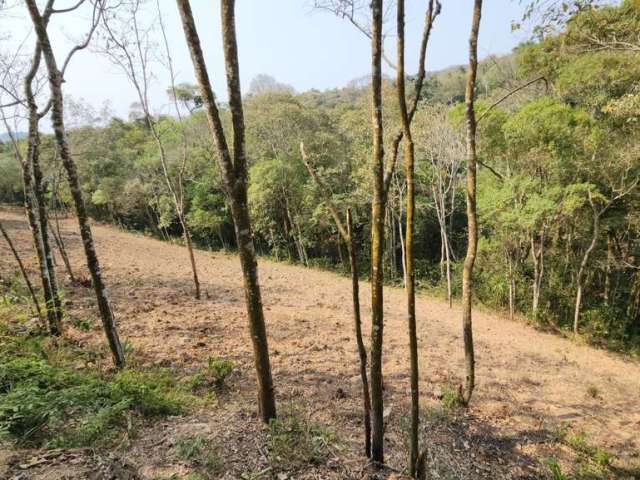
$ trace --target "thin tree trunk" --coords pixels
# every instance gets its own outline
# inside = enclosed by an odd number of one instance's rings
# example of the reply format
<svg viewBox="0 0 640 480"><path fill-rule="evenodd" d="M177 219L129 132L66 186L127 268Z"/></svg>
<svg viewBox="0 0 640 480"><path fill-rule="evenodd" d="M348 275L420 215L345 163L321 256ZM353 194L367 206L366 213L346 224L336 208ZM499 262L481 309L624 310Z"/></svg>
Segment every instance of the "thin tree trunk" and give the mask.
<svg viewBox="0 0 640 480"><path fill-rule="evenodd" d="M415 185L414 175L415 165L415 152L405 94L405 75L404 64L405 42L405 21L404 0L397 0L397 93L403 133L405 166L407 187L406 204L405 257L404 267L407 298L407 314L410 360L411 408L411 423L409 472L412 477L416 477L416 471L419 452L419 379L418 350L415 305L414 241Z"/></svg>
<svg viewBox="0 0 640 480"><path fill-rule="evenodd" d="M448 234L445 227L443 235L445 243L445 252L446 256L445 261L446 265L447 293L448 303L450 310L452 307L452 287L451 264L451 258L450 247L449 243Z"/></svg>
<svg viewBox="0 0 640 480"><path fill-rule="evenodd" d="M508 272L507 277L508 287L509 317L512 321L514 317L515 301L515 285L513 267L513 256L508 250L507 252Z"/></svg>
<svg viewBox="0 0 640 480"><path fill-rule="evenodd" d="M32 87L32 83L39 68L42 56L41 47L37 44L31 66L24 79L24 90L27 103L28 117L28 133L26 158L22 160L23 178L25 185L25 197L30 196L26 202L29 220L38 248L38 257L41 264L41 274L46 305L49 328L52 335L58 335L62 333L62 311L58 291L53 259L48 235L46 209L42 187L42 172L39 165L39 156L40 140L38 128L39 118L35 97Z"/></svg>
<svg viewBox="0 0 640 480"><path fill-rule="evenodd" d="M402 229L402 220L401 222L402 217L400 212L397 224L398 224L398 237L400 242L401 252L401 256L403 272L403 285L406 289L407 281L406 255L405 241Z"/></svg>
<svg viewBox="0 0 640 480"><path fill-rule="evenodd" d="M218 159L234 223L240 261L243 273L245 294L257 376L260 411L263 421L267 422L276 417L276 406L269 357L268 345L260 289L258 279L257 265L247 202L247 174L244 127L236 37L233 0L222 0L221 7L223 42L229 99L233 129L233 161L227 143L207 71L189 0L176 0L197 80L200 86L209 125L218 153Z"/></svg>
<svg viewBox="0 0 640 480"><path fill-rule="evenodd" d="M44 324L44 318L34 289L23 263L8 234L0 222L0 230L12 253L18 265L32 300L35 311L41 323Z"/></svg>
<svg viewBox="0 0 640 480"><path fill-rule="evenodd" d="M183 234L188 251L192 273L195 289L195 298L199 300L201 297L201 293L200 284L198 276L194 252L191 236L183 213L180 212L179 218L183 230Z"/></svg>
<svg viewBox="0 0 640 480"><path fill-rule="evenodd" d="M576 278L576 292L573 327L573 331L576 336L579 332L579 321L580 317L583 291L583 283L586 270L591 254L595 248L599 234L600 218L602 211L598 212L590 196L590 201L592 205L593 213L593 221L592 238L588 247L584 252Z"/></svg>
<svg viewBox="0 0 640 480"><path fill-rule="evenodd" d="M476 205L476 164L477 160L476 147L476 121L474 108L475 86L477 71L477 47L482 5L482 0L474 0L472 23L469 45L469 65L467 76L465 93L467 177L466 188L468 235L467 252L463 268L462 289L463 317L463 331L465 358L465 381L462 393L462 401L465 406L469 404L475 385L475 362L472 327L473 273L473 269L476 257L478 236Z"/></svg>
<svg viewBox="0 0 640 480"><path fill-rule="evenodd" d="M39 160L40 142L38 128L38 117L37 106L31 90L31 80L28 80L28 84L26 87L29 106L29 137L26 163L31 166L33 173L33 182L34 180L33 192L35 196L35 203L43 248L43 252L48 272L54 313L56 318L56 324L55 333L60 333L62 330L62 307L58 291L57 279L49 236L48 216L46 208L46 202L43 187L43 176Z"/></svg>
<svg viewBox="0 0 640 480"><path fill-rule="evenodd" d="M613 265L615 258L613 248L613 234L610 230L607 233L607 255L605 272L605 276L603 297L605 305L609 305L610 303L612 278L612 273Z"/></svg>
<svg viewBox="0 0 640 480"><path fill-rule="evenodd" d="M372 162L373 192L371 222L371 303L372 315L370 380L371 385L372 429L372 461L380 463L384 463L384 422L383 413L384 409L382 372L383 320L383 286L384 274L383 269L386 198L384 180L382 105L382 76L381 67L382 45L382 0L371 0L372 20L372 53L371 57L372 67L371 81L372 85L372 112L373 158Z"/></svg>
<svg viewBox="0 0 640 480"><path fill-rule="evenodd" d="M353 311L356 341L360 363L360 371L363 393L363 419L365 434L365 455L371 458L371 404L367 371L367 357L366 348L363 341L362 334L359 294L359 278L355 244L353 232L351 213L349 209L347 211L347 242L350 265L352 284Z"/></svg>
<svg viewBox="0 0 640 480"><path fill-rule="evenodd" d="M371 458L371 404L368 378L367 373L367 354L362 335L361 317L359 295L359 278L356 249L350 208L346 213L346 228L342 221L338 210L332 199L330 192L309 162L304 149L304 144L301 142L300 149L302 160L309 173L318 186L325 200L326 205L333 218L339 233L347 246L349 258L352 284L353 313L354 317L355 334L360 364L360 370L363 392L363 418L365 434L365 455Z"/></svg>
<svg viewBox="0 0 640 480"><path fill-rule="evenodd" d="M58 236L54 228L50 224L50 229L51 235L54 239L56 245L61 256L67 272L72 283L75 283L75 278L73 274L72 268L67 254L66 249L61 236Z"/></svg>
<svg viewBox="0 0 640 480"><path fill-rule="evenodd" d="M59 190L58 176L57 172L54 176L54 184L51 210L53 210L55 225L55 229L51 225L51 232L59 251L65 265L66 270L72 283L76 282L71 266L62 234L61 233L58 211L59 200L58 196ZM57 159L57 151L55 156Z"/></svg>
<svg viewBox="0 0 640 480"><path fill-rule="evenodd" d="M532 313L536 319L538 315L539 303L541 292L541 288L544 270L544 231L543 229L540 235L539 247L537 249L534 235L531 236L531 248L534 271L532 307Z"/></svg>
<svg viewBox="0 0 640 480"><path fill-rule="evenodd" d="M70 190L73 198L86 257L103 325L116 368L124 367L124 353L118 335L115 320L107 294L94 244L93 238L77 174L76 167L69 150L64 123L63 102L63 96L61 87L62 77L61 73L58 69L45 25L39 12L35 0L25 0L28 8L47 68L51 93L51 114L52 124L61 159L67 173Z"/></svg>

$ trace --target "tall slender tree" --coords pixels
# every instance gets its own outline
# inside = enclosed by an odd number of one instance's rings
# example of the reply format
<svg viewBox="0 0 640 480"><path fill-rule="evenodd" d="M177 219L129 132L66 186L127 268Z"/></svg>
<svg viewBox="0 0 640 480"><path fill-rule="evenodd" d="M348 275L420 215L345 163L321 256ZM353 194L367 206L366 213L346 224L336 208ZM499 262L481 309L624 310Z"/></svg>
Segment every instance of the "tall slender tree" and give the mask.
<svg viewBox="0 0 640 480"><path fill-rule="evenodd" d="M210 129L217 151L217 156L223 180L224 187L234 223L235 233L243 275L245 295L257 377L260 412L264 423L276 417L276 405L270 363L267 336L258 276L257 263L247 199L247 161L245 149L245 129L242 103L234 11L235 0L221 0L222 33L230 111L231 111L233 135L232 152L228 145L204 59L189 0L176 0L197 80L200 87Z"/></svg>
<svg viewBox="0 0 640 480"><path fill-rule="evenodd" d="M482 0L474 0L471 31L469 41L469 65L466 78L465 99L466 134L466 153L467 165L466 194L468 233L467 252L463 267L462 282L463 331L465 360L465 382L461 394L462 403L468 405L475 387L475 363L473 339L472 322L473 270L477 252L478 233L476 203L476 186L477 182L476 171L477 158L476 147L476 119L474 107L475 93L475 86L477 74L477 48L482 6Z"/></svg>
<svg viewBox="0 0 640 480"><path fill-rule="evenodd" d="M175 174L172 174L168 159L166 143L158 121L152 112L148 93L152 74L150 55L153 49L153 45L148 35L149 28L141 28L140 22L141 8L141 0L134 0L122 6L124 15L121 17L102 15L103 24L107 33L107 42L101 52L113 63L121 69L135 89L144 119L155 142L167 190L173 203L174 210L182 231L189 258L194 285L194 294L196 299L200 299L201 293L191 234L185 215L184 180L188 157L187 146L181 112L177 105L174 67L168 44L160 5L156 3L158 24L162 33L163 44L165 52L164 59L170 75L172 97L182 134L182 157L180 165Z"/></svg>
<svg viewBox="0 0 640 480"><path fill-rule="evenodd" d="M352 304L354 319L354 328L359 358L361 379L363 391L363 417L365 440L365 456L371 457L371 404L367 371L367 353L362 334L359 292L359 278L356 245L353 233L352 216L349 208L346 213L346 226L342 219L339 211L332 198L330 191L309 161L302 142L300 146L301 158L310 175L317 185L333 218L339 233L347 247L352 281Z"/></svg>
<svg viewBox="0 0 640 480"><path fill-rule="evenodd" d="M15 134L10 126L3 109L1 112L7 133L11 140L15 155L21 169L24 195L24 204L27 219L32 236L34 248L37 255L40 277L49 331L53 336L61 334L60 310L55 308L60 303L55 301L51 281L50 273L42 233L42 228L39 220L37 203L34 191L34 181L31 166L19 147ZM33 62L27 76L38 67Z"/></svg>
<svg viewBox="0 0 640 480"><path fill-rule="evenodd" d="M406 216L404 268L405 274L405 288L407 296L407 315L409 338L411 398L411 418L409 471L411 476L415 478L419 449L419 440L418 436L419 422L419 388L418 351L416 327L415 296L414 251L415 178L414 180L415 151L406 100L405 85L405 17L404 0L397 0L397 76L396 83L400 115L403 133L404 155L407 188L406 201Z"/></svg>
<svg viewBox="0 0 640 480"><path fill-rule="evenodd" d="M76 166L71 154L68 144L64 121L64 102L62 88L63 72L69 58L65 62L61 71L58 67L47 30L47 25L37 6L35 0L25 0L37 37L47 69L51 96L51 116L52 124L60 157L67 173L68 183L75 207L81 236L96 298L104 329L116 367L121 368L125 364L124 353L119 339L114 315L107 293L95 247L92 233L78 178ZM96 27L101 1L94 3L92 27L84 43L75 47L72 51L77 51L87 46Z"/></svg>
<svg viewBox="0 0 640 480"><path fill-rule="evenodd" d="M382 354L384 321L383 314L383 272L385 223L388 194L398 157L400 144L404 135L404 129L400 127L393 137L391 147L391 159L385 163L384 154L382 112L382 77L381 64L383 52L382 38L383 4L382 0L371 0L371 35L366 35L371 38L371 87L372 142L373 146L372 159L372 175L373 189L371 223L371 296L372 319L370 379L372 417L372 460L378 463L384 463L384 420L383 416L384 408L382 376ZM410 125L417 109L426 73L425 68L426 50L434 21L440 11L439 1L430 1L426 13L419 54L418 73L416 77L414 94L406 116Z"/></svg>

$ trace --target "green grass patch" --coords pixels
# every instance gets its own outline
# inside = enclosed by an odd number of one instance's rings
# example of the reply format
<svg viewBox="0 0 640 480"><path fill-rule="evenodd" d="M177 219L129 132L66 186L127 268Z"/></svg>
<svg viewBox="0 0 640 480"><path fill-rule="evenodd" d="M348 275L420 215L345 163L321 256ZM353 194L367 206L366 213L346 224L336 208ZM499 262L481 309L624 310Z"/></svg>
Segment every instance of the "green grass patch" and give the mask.
<svg viewBox="0 0 640 480"><path fill-rule="evenodd" d="M223 389L226 381L233 371L234 367L233 362L229 360L216 357L209 357L207 364L204 368L192 376L187 382L188 386L194 391L200 391L209 389L213 389L219 391Z"/></svg>
<svg viewBox="0 0 640 480"><path fill-rule="evenodd" d="M330 453L331 444L336 443L336 437L334 433L326 428L312 421L302 408L291 405L281 413L279 417L270 421L267 442L268 457L272 467L284 470L299 468L311 464L317 465L325 463Z"/></svg>
<svg viewBox="0 0 640 480"><path fill-rule="evenodd" d="M219 472L221 463L217 448L205 435L199 434L194 436L186 436L177 440L175 447L175 452L178 458L191 463L196 471L190 474L187 478L209 479Z"/></svg>
<svg viewBox="0 0 640 480"><path fill-rule="evenodd" d="M48 448L67 447L110 446L125 434L133 435L135 426L148 417L182 414L187 404L198 402L177 379L173 372L166 370L139 370L127 369L110 373L83 367L92 362L97 365L105 354L86 350L79 345L65 339L33 334L23 328L24 321L20 314L21 309L15 305L1 305L0 310L0 440L9 441L21 447L43 447Z"/></svg>

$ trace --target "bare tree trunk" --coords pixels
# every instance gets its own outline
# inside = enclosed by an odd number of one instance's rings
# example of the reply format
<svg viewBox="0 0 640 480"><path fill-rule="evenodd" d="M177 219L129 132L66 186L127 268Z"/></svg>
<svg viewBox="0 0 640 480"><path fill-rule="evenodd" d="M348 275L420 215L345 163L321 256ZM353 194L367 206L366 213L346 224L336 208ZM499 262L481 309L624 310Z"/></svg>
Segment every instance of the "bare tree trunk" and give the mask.
<svg viewBox="0 0 640 480"><path fill-rule="evenodd" d="M371 77L372 89L372 113L373 157L372 165L373 171L373 192L371 222L371 305L372 310L371 333L371 364L370 368L372 419L372 461L380 463L384 463L384 437L382 361L383 331L383 281L384 274L383 269L386 198L384 183L384 164L382 112L382 76L381 67L382 45L382 0L371 0L372 18L372 73Z"/></svg>
<svg viewBox="0 0 640 480"><path fill-rule="evenodd" d="M44 318L34 289L23 263L8 234L0 222L0 232L7 243L18 265L32 300L35 311L41 323L44 324Z"/></svg>
<svg viewBox="0 0 640 480"><path fill-rule="evenodd" d="M604 287L603 298L606 306L610 304L612 276L612 270L615 259L614 252L614 247L613 234L610 230L607 233L607 258L606 262Z"/></svg>
<svg viewBox="0 0 640 480"><path fill-rule="evenodd" d="M468 232L468 239L467 252L463 268L462 289L463 317L463 329L465 360L465 382L462 394L462 401L465 406L469 404L475 385L475 364L472 325L473 277L473 269L476 257L478 236L476 205L476 164L477 160L476 147L476 121L474 107L475 91L475 84L477 72L477 47L482 5L482 0L474 0L474 4L471 31L469 42L469 66L467 75L465 95L466 111L467 184L466 189Z"/></svg>
<svg viewBox="0 0 640 480"><path fill-rule="evenodd" d="M32 87L32 83L39 68L42 56L41 47L37 44L31 66L24 79L24 89L28 113L28 133L26 158L22 161L23 177L25 184L25 194L31 197L26 203L28 212L28 216L33 215L30 221L32 228L37 234L36 240L39 244L39 259L42 263L41 268L49 328L52 335L58 335L62 333L62 310L58 292L57 282L52 254L48 235L46 207L42 187L42 173L39 163L40 138L38 129L39 117L34 93Z"/></svg>
<svg viewBox="0 0 640 480"><path fill-rule="evenodd" d="M145 41L141 35L138 20L138 10L140 3L133 3L126 28L127 32L116 32L110 26L107 17L103 17L106 30L112 43L119 51L120 55L113 55L113 46L106 48L106 55L125 72L135 89L147 124L156 144L166 186L172 199L175 213L182 230L185 245L187 249L194 282L194 295L196 299L201 299L200 286L191 237L184 213L184 174L188 158L186 137L184 131L182 116L177 104L175 89L175 74L159 2L156 1L159 25L162 35L168 70L169 70L173 102L181 129L182 153L182 162L174 183L169 170L164 142L150 109L148 95L150 73L147 58L147 45L142 43ZM131 44L117 35L125 36L131 29L135 41Z"/></svg>
<svg viewBox="0 0 640 480"><path fill-rule="evenodd" d="M359 293L359 278L356 249L350 208L346 213L346 228L341 219L340 214L331 196L330 192L309 162L304 149L305 144L301 143L300 148L302 160L309 173L318 186L325 200L327 206L333 218L339 233L347 246L348 251L352 284L352 293L355 334L360 364L360 370L363 392L363 418L365 434L365 455L371 458L371 404L367 371L367 354L362 335Z"/></svg>
<svg viewBox="0 0 640 480"><path fill-rule="evenodd" d="M39 222L38 223L36 212L35 196L33 192L33 180L30 165L22 155L15 136L7 121L3 110L0 109L0 113L12 143L16 159L20 165L21 169L24 192L25 208L26 215L33 239L34 249L36 250L39 268L40 278L42 285L49 330L52 335L59 335L61 332L61 326L58 321L55 309L55 303L53 299L50 279L45 256ZM25 78L33 78L38 67L40 59L40 50L37 46L31 67Z"/></svg>
<svg viewBox="0 0 640 480"><path fill-rule="evenodd" d="M405 240L406 250L404 266L407 298L407 315L410 357L411 411L410 453L409 470L411 476L416 478L416 471L419 452L419 380L418 351L415 303L414 243L415 184L414 174L415 168L415 152L406 100L405 85L404 55L405 51L405 19L404 0L397 0L397 93L403 133L405 166L407 187L406 208L406 223Z"/></svg>
<svg viewBox="0 0 640 480"><path fill-rule="evenodd" d="M29 106L29 136L26 163L27 161L27 168L31 167L33 174L33 191L35 198L35 204L42 243L44 257L48 273L51 292L52 309L56 318L56 325L54 334L62 332L62 307L58 291L57 279L49 236L48 215L47 215L45 195L43 189L43 176L39 160L40 142L38 128L38 117L37 106L31 88L31 79L27 79L26 83L27 99Z"/></svg>
<svg viewBox="0 0 640 480"><path fill-rule="evenodd" d="M363 393L363 418L365 434L365 455L371 458L371 403L369 391L369 385L367 373L367 357L366 348L363 341L362 334L359 295L359 278L355 244L353 233L352 224L351 212L347 209L347 236L352 285L353 308L355 332L356 340L360 363L360 371Z"/></svg>
<svg viewBox="0 0 640 480"><path fill-rule="evenodd" d="M68 275L72 283L75 283L75 277L73 273L63 238L61 232L57 205L59 202L58 192L59 186L57 172L54 176L54 184L52 202L52 207L55 223L55 229L51 225L51 232L62 258ZM57 151L55 155L57 159Z"/></svg>
<svg viewBox="0 0 640 480"><path fill-rule="evenodd" d="M538 317L539 303L541 292L541 288L544 271L544 230L542 230L540 235L539 246L537 249L534 234L531 237L531 248L534 270L533 288L532 311L534 318Z"/></svg>
<svg viewBox="0 0 640 480"><path fill-rule="evenodd" d="M210 129L218 152L218 158L234 224L241 266L243 273L245 294L257 376L260 411L264 423L276 417L276 406L269 357L268 345L257 270L257 265L247 201L247 171L245 149L244 120L243 116L234 15L234 0L222 0L221 7L223 42L229 99L233 129L233 161L226 139L206 67L189 0L176 0L195 72L202 93Z"/></svg>
<svg viewBox="0 0 640 480"><path fill-rule="evenodd" d="M576 292L573 327L573 331L576 336L579 332L579 321L580 317L583 291L583 283L586 270L591 254L595 248L599 236L600 218L601 215L604 210L598 211L590 195L589 198L593 212L593 219L592 238L588 247L584 252L576 278Z"/></svg>
<svg viewBox="0 0 640 480"><path fill-rule="evenodd" d="M508 286L509 316L510 320L513 320L515 311L515 304L516 286L514 270L514 255L511 251L507 250L507 257L508 269L507 278Z"/></svg>
<svg viewBox="0 0 640 480"><path fill-rule="evenodd" d="M52 124L62 162L67 173L70 190L75 206L87 261L103 325L116 367L121 369L124 365L124 355L117 331L115 320L107 294L94 244L93 238L77 174L76 167L69 150L64 123L63 104L63 96L61 87L62 77L61 73L58 69L45 24L38 10L35 0L25 0L29 11L49 75L49 84L51 92L51 112Z"/></svg>
<svg viewBox="0 0 640 480"><path fill-rule="evenodd" d="M447 297L450 310L452 307L452 286L451 263L451 255L448 234L445 227L444 233L443 235L445 243L445 252L446 256L445 261L447 285Z"/></svg>

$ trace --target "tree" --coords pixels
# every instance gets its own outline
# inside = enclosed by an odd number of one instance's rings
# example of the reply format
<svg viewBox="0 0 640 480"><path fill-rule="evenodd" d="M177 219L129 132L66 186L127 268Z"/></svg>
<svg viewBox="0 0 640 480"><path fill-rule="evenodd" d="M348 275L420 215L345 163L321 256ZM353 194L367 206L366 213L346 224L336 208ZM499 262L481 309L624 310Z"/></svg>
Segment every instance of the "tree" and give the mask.
<svg viewBox="0 0 640 480"><path fill-rule="evenodd" d="M383 314L383 284L384 278L383 265L386 209L389 189L397 161L399 146L404 134L404 129L400 128L393 138L391 147L392 157L385 165L384 156L382 106L382 73L381 69L383 6L382 0L371 1L372 26L371 33L371 60L372 66L371 81L372 109L371 114L373 151L372 172L373 192L371 222L371 303L372 307L371 364L370 371L372 410L372 461L384 463L384 449L383 445L384 435L382 372L382 354L384 321ZM435 10L432 1L426 13L420 48L419 66L412 103L406 113L406 120L409 125L414 116L420 96L425 76L425 64L426 50L434 20L440 11L437 1Z"/></svg>
<svg viewBox="0 0 640 480"><path fill-rule="evenodd" d="M64 121L64 106L62 89L61 85L63 80L62 72L58 67L47 31L47 25L39 11L35 0L25 0L37 36L39 45L47 67L51 97L51 119L60 157L67 173L68 181L75 207L88 266L92 278L92 282L105 332L116 367L122 368L125 362L123 349L119 339L113 312L110 304L95 248L91 229L78 179L76 167L68 145ZM91 30L83 44L75 47L72 51L76 51L87 46L97 25L98 11L100 4L96 3L93 10L93 21Z"/></svg>
<svg viewBox="0 0 640 480"><path fill-rule="evenodd" d="M407 314L409 338L411 393L411 424L409 470L411 476L417 478L416 471L419 449L419 386L418 353L416 326L415 297L414 246L415 180L415 151L406 99L404 59L405 49L405 25L404 0L397 0L397 77L396 82L404 145L404 157L407 187L406 210L405 256L404 261L407 302ZM432 0L429 5L429 12L434 8Z"/></svg>
<svg viewBox="0 0 640 480"><path fill-rule="evenodd" d="M477 156L476 149L476 119L474 107L475 93L475 86L478 62L477 57L477 46L481 16L482 0L474 0L471 32L469 40L469 67L467 73L465 93L466 139L466 150L467 168L466 191L468 234L467 252L463 266L462 287L463 331L465 358L465 380L461 397L463 404L468 405L475 385L475 363L472 327L473 269L477 252L478 232L476 206L476 186L477 182L476 169Z"/></svg>
<svg viewBox="0 0 640 480"><path fill-rule="evenodd" d="M243 275L246 301L257 376L260 411L263 421L267 422L276 417L276 405L270 365L268 345L257 268L257 263L247 200L247 159L245 153L245 131L240 83L239 67L234 12L235 0L222 0L221 7L223 42L233 134L233 157L227 142L205 63L189 0L176 0L197 80L200 87L209 126L216 148L226 195L230 205Z"/></svg>
<svg viewBox="0 0 640 480"><path fill-rule="evenodd" d="M176 169L175 176L171 174L165 142L158 121L152 113L148 95L151 74L150 55L153 46L148 34L149 28L141 28L139 17L141 4L140 0L132 0L131 4L125 4L119 8L125 8L126 17L120 18L113 16L102 15L103 21L107 35L107 41L102 52L124 72L136 91L143 119L146 123L157 146L157 152L166 186L173 204L176 216L181 227L189 258L193 278L195 299L201 299L200 285L190 231L186 220L184 195L185 185L185 174L188 158L188 146L181 114L177 101L180 96L184 97L184 92L178 91L176 87L174 69L159 2L157 3L158 21L162 35L166 66L170 75L171 93L179 124L182 145L180 166ZM132 31L133 38L127 38Z"/></svg>
<svg viewBox="0 0 640 480"><path fill-rule="evenodd" d="M365 440L365 455L371 458L371 404L367 371L367 354L362 335L359 293L359 285L358 262L354 236L353 231L351 210L347 208L346 217L346 226L342 219L338 209L333 201L330 190L324 183L310 163L305 151L304 144L300 143L300 151L302 160L310 175L316 183L324 198L327 207L333 218L340 235L347 246L352 284L352 305L354 320L354 329L359 358L361 379L363 392L363 417Z"/></svg>

